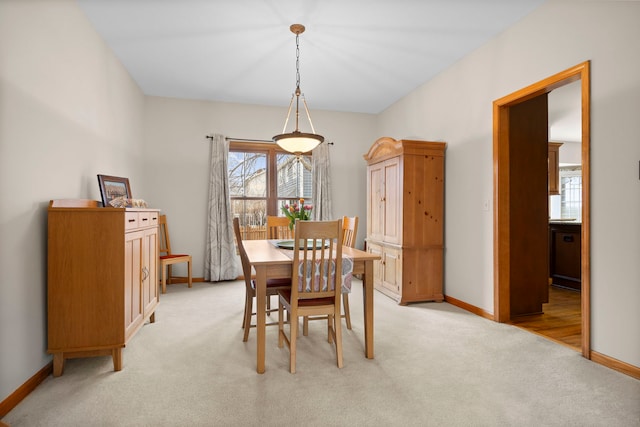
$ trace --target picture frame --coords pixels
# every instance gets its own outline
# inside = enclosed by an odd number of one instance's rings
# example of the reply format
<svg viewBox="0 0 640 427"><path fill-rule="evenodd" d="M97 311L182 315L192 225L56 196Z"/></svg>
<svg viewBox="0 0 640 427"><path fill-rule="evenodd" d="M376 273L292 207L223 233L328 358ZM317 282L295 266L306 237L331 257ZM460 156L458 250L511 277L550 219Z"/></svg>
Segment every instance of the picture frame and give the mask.
<svg viewBox="0 0 640 427"><path fill-rule="evenodd" d="M108 203L114 199L120 197L127 199L132 199L132 195L130 186L129 179L125 177L120 177L98 174L97 176L102 200L103 206L106 207L112 206Z"/></svg>

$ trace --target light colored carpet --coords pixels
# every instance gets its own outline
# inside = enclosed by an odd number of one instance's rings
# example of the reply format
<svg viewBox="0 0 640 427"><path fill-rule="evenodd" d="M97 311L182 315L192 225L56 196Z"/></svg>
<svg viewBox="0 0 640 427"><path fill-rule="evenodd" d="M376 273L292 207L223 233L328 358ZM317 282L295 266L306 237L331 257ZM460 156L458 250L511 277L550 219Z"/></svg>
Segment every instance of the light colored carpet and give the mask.
<svg viewBox="0 0 640 427"><path fill-rule="evenodd" d="M297 374L288 373L288 350L277 348L277 327L267 328L266 374L258 375L255 370L256 334L252 329L248 343L242 343L243 281L219 283L195 283L191 290L184 285L171 285L161 299L154 324L145 325L123 351L123 371L113 372L111 357L66 360L64 375L58 378L49 377L2 420L13 426L347 426L640 426L640 381L582 358L579 353L512 326L492 322L445 303L425 303L401 307L383 295L375 292L375 360L364 358L361 282L355 281L351 301L353 331L344 330L344 368L337 369L333 348L326 340L325 322L311 322L309 336L299 339Z"/></svg>

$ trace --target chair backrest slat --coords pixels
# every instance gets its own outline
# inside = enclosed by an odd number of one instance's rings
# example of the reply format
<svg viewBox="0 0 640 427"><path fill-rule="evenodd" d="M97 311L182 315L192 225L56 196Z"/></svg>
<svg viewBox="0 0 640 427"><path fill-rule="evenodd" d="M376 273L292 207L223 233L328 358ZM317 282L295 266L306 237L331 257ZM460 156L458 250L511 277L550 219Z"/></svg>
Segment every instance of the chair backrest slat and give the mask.
<svg viewBox="0 0 640 427"><path fill-rule="evenodd" d="M269 215L267 218L267 239L289 239L293 237L292 232L289 228L289 219L285 217L273 216Z"/></svg>
<svg viewBox="0 0 640 427"><path fill-rule="evenodd" d="M349 247L355 247L356 241L357 232L358 224L358 216L351 217L343 216L343 231L344 231L342 244Z"/></svg>
<svg viewBox="0 0 640 427"><path fill-rule="evenodd" d="M158 247L159 255L171 255L171 248L169 235L166 217L166 215L159 215L159 238Z"/></svg>
<svg viewBox="0 0 640 427"><path fill-rule="evenodd" d="M336 244L342 241L342 220L335 221L297 221L295 229L295 242L299 242L300 249L294 249L292 284L292 300L333 297L339 300L341 294L342 244Z"/></svg>

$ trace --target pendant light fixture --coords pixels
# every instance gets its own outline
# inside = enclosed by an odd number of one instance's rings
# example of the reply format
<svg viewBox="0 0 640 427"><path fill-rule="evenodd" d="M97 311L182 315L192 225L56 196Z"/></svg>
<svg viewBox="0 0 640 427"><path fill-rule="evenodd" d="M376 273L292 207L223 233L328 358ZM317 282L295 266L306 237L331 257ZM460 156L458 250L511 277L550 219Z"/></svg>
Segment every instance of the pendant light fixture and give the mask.
<svg viewBox="0 0 640 427"><path fill-rule="evenodd" d="M324 137L315 133L304 95L301 91L300 86L299 57L299 35L305 31L305 27L300 24L294 24L290 26L290 31L296 35L296 87L295 92L292 96L282 133L273 137L273 140L283 149L291 153L298 155L311 151L319 144L324 141ZM302 97L302 101L311 129L311 133L304 133L299 130L299 111L300 97ZM294 99L296 104L295 115L295 130L290 133L285 133L290 116Z"/></svg>

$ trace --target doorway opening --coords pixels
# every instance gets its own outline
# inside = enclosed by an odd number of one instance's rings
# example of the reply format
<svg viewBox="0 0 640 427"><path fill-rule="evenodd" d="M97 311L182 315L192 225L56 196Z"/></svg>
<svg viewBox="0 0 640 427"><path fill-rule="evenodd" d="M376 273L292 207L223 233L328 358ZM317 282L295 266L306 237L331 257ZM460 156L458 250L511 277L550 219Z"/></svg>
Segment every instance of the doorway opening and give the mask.
<svg viewBox="0 0 640 427"><path fill-rule="evenodd" d="M494 319L499 322L510 322L512 318L520 314L541 311L542 304L549 298L548 290L549 262L548 257L536 256L536 248L540 249L539 253L548 254L548 222L547 163L547 123L548 117L547 94L553 90L576 81L581 81L581 134L582 193L581 262L581 290L580 294L581 316L581 352L584 357L590 358L590 207L589 199L590 190L590 62L587 61L494 101L493 152L494 180Z"/></svg>

